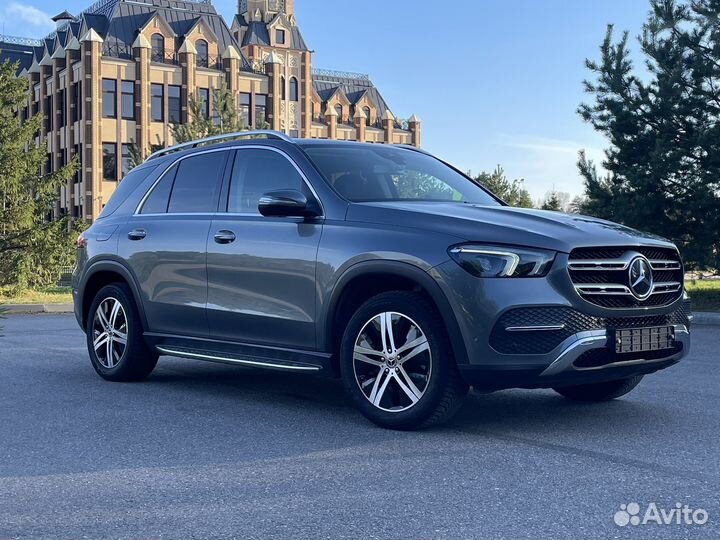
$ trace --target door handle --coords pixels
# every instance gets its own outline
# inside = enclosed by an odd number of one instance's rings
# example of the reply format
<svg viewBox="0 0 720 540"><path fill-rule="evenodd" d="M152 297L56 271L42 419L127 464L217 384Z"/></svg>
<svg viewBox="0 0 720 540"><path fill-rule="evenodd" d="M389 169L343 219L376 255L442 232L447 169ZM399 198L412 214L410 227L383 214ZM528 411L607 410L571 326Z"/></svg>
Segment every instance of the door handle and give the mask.
<svg viewBox="0 0 720 540"><path fill-rule="evenodd" d="M236 236L234 232L227 230L221 230L214 235L214 239L216 243L221 244L230 244L236 240Z"/></svg>
<svg viewBox="0 0 720 540"><path fill-rule="evenodd" d="M133 241L136 241L141 240L145 238L147 234L145 230L143 229L134 229L128 233L128 238Z"/></svg>

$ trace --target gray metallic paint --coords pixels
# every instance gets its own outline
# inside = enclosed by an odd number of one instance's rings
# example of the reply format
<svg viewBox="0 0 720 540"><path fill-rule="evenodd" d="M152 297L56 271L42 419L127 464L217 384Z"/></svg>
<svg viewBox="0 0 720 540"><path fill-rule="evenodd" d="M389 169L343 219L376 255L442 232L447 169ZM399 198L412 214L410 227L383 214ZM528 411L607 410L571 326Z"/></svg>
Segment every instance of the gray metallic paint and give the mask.
<svg viewBox="0 0 720 540"><path fill-rule="evenodd" d="M81 255L74 278L76 301L82 305L83 286L104 260L123 267L144 313L147 330L162 342L163 334L180 340L185 336L234 343L240 348L256 346L330 356L334 336L343 329L333 328L334 312L344 287L355 277L371 272L405 276L419 283L435 301L449 331L457 363L477 368L542 370L556 359L566 344L546 355L501 355L488 346L489 334L496 320L507 309L524 306L569 306L599 317L671 313L679 302L662 308L611 310L595 306L578 297L566 269L568 253L576 247L601 246L674 246L666 240L602 220L580 216L496 206L481 207L457 203L411 202L347 203L328 185L298 145L274 140L252 141L213 146L213 151L254 146L271 147L285 154L301 171L323 204L324 217L312 220L242 216L220 213L191 216L133 216L142 197L172 163L203 149L160 157L152 163L160 165L111 216L100 220L89 229L87 253ZM465 241L542 248L559 252L546 278L479 279L470 275L448 257L448 247ZM224 246L213 242L214 232L225 229L235 231L238 240ZM138 226L148 231L146 239L134 242L127 239L127 233Z"/></svg>

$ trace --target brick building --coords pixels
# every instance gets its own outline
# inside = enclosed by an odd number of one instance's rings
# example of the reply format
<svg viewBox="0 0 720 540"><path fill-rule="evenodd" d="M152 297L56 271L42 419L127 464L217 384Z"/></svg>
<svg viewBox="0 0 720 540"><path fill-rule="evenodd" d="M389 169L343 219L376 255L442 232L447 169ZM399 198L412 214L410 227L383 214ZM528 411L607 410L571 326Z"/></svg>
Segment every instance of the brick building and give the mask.
<svg viewBox="0 0 720 540"><path fill-rule="evenodd" d="M212 114L213 89L225 82L235 98L246 126L268 126L294 137L323 138L397 144L420 145L421 125L416 115L405 121L397 120L380 93L366 75L313 69L311 53L297 25L293 0L239 0L238 13L229 26L208 0L101 0L76 16L64 11L54 18L58 28L46 37L38 40L0 36L0 60L19 61L18 75L29 79L28 101L20 115L41 114L47 118L36 142L48 148L47 171L55 170L79 154L81 166L75 178L60 192L56 213L94 220L128 168L133 144L147 157L153 144L173 145L171 124L188 122L188 97L194 96L205 103L205 114Z"/></svg>

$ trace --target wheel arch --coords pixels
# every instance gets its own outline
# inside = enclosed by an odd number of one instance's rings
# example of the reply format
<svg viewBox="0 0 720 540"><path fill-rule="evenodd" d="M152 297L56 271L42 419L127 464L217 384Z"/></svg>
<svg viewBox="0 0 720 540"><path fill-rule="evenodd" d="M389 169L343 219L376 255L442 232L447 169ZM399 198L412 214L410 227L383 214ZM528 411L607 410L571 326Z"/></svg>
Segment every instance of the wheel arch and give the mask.
<svg viewBox="0 0 720 540"><path fill-rule="evenodd" d="M327 303L321 335L319 341L324 350L333 353L333 365L337 365L337 354L345 325L359 305L372 296L385 292L396 290L416 290L424 294L437 310L443 322L452 346L454 357L458 364L468 364L467 353L458 323L449 301L435 280L425 271L411 264L393 261L367 261L353 266L346 270L337 281L332 295Z"/></svg>
<svg viewBox="0 0 720 540"><path fill-rule="evenodd" d="M114 283L124 283L130 288L140 316L144 328L147 328L147 323L139 289L131 272L122 264L116 261L106 261L94 262L86 272L81 285L79 288L78 298L81 307L82 327L85 328L87 324L87 319L92 302L98 291L107 285Z"/></svg>

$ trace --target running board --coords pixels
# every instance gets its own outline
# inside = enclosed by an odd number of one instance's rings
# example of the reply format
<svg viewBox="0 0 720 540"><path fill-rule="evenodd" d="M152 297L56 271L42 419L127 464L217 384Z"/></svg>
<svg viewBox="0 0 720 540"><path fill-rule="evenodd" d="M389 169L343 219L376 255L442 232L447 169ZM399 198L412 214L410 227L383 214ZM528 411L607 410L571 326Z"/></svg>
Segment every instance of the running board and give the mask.
<svg viewBox="0 0 720 540"><path fill-rule="evenodd" d="M200 360L217 363L259 368L292 371L317 372L321 370L320 366L315 366L291 363L284 363L267 360L261 360L233 355L202 352L180 348L173 348L161 346L155 348L162 354L177 357Z"/></svg>

